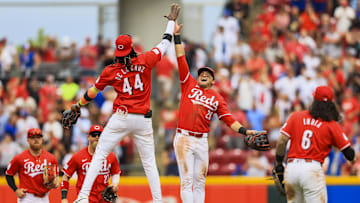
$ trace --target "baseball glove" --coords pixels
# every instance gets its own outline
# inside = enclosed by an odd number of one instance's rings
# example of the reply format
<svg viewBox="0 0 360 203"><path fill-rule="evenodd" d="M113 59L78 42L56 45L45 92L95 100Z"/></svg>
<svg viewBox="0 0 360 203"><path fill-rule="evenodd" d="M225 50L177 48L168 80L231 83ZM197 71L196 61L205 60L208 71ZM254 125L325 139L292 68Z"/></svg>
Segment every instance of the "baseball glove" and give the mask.
<svg viewBox="0 0 360 203"><path fill-rule="evenodd" d="M43 182L46 187L51 188L49 187L53 187L57 184L55 183L54 185L54 181L57 177L57 169L56 165L47 165L44 167L43 176Z"/></svg>
<svg viewBox="0 0 360 203"><path fill-rule="evenodd" d="M67 110L63 112L62 124L63 128L68 129L70 129L75 123L76 125L77 120L80 116L81 115L80 111L80 107L78 105L74 104L73 106L72 104L71 110Z"/></svg>
<svg viewBox="0 0 360 203"><path fill-rule="evenodd" d="M270 149L269 141L267 136L267 132L265 131L259 131L255 134L245 136L245 142L247 146L253 149L260 151L266 151Z"/></svg>
<svg viewBox="0 0 360 203"><path fill-rule="evenodd" d="M107 202L115 202L118 197L117 193L113 192L112 188L113 187L109 186L103 190L101 194L103 199Z"/></svg>
<svg viewBox="0 0 360 203"><path fill-rule="evenodd" d="M284 181L283 183L284 177L284 167L281 165L275 166L272 171L272 175L275 183L275 185L277 189L280 193L280 194L284 196L286 195L284 185Z"/></svg>

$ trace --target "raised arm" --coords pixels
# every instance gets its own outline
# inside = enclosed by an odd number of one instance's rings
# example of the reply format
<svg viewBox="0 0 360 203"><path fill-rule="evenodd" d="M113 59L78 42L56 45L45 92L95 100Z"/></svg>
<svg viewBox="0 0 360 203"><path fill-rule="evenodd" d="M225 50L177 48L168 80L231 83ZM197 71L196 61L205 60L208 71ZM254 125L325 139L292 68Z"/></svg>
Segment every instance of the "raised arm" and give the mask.
<svg viewBox="0 0 360 203"><path fill-rule="evenodd" d="M175 21L177 18L180 11L180 8L178 4L173 4L172 3L171 8L169 15L165 16L168 20L167 26L165 32L164 32L162 41L156 46L156 47L160 50L162 57L169 46L170 46L173 34L174 29Z"/></svg>
<svg viewBox="0 0 360 203"><path fill-rule="evenodd" d="M187 64L185 56L185 51L183 46L181 43L181 41L180 32L183 25L182 24L178 25L176 20L175 23L174 35L175 49L177 58L179 73L179 78L181 83L184 83L189 77L190 76L188 64Z"/></svg>

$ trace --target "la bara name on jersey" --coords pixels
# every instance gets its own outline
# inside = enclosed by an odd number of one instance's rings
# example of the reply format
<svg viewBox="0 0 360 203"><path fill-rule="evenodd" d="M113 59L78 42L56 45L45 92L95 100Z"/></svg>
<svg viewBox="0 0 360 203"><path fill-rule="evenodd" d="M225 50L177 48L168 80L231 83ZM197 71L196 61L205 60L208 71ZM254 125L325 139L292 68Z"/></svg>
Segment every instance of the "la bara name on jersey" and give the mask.
<svg viewBox="0 0 360 203"><path fill-rule="evenodd" d="M120 80L124 77L122 76L125 75L129 72L133 72L135 71L143 73L143 71L144 71L146 67L142 65L132 65L129 67L125 67L125 69L120 69L120 72L116 73L116 75L115 79Z"/></svg>
<svg viewBox="0 0 360 203"><path fill-rule="evenodd" d="M322 124L322 122L312 118L304 118L303 120L303 124L306 125L310 125L315 127L320 128Z"/></svg>
<svg viewBox="0 0 360 203"><path fill-rule="evenodd" d="M100 175L105 175L110 173L111 163L108 164L107 160L104 160L100 169L99 174ZM87 162L86 162L82 164L82 172L85 176L87 171L90 166L91 161Z"/></svg>
<svg viewBox="0 0 360 203"><path fill-rule="evenodd" d="M192 94L190 94L189 93L188 98L190 98L193 104L199 104L204 106L208 108L213 111L216 111L219 103L218 101L213 101L215 100L215 96L213 96L210 98L209 98L204 95L203 96L203 92L201 89L193 88L191 91Z"/></svg>
<svg viewBox="0 0 360 203"><path fill-rule="evenodd" d="M27 161L24 165L24 173L32 177L35 177L36 175L43 174L44 167L48 165L47 159L44 159L44 162L41 164L35 164L35 163L31 161ZM51 164L52 163L48 164L51 165Z"/></svg>

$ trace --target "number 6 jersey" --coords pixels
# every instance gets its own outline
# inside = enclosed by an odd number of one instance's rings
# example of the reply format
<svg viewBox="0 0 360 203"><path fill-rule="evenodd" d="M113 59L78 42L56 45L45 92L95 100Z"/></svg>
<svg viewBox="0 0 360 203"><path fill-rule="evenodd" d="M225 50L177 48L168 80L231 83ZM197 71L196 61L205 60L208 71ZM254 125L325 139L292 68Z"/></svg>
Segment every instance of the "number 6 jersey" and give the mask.
<svg viewBox="0 0 360 203"><path fill-rule="evenodd" d="M210 122L212 118L215 113L217 114L219 119L223 120L229 127L235 120L229 110L226 103L221 95L212 89L204 89L200 87L197 82L190 74L188 66L184 56L182 56L177 58L179 69L179 73L181 88L181 96L179 116L178 127L179 128L193 132L205 133L209 132L209 128Z"/></svg>
<svg viewBox="0 0 360 203"><path fill-rule="evenodd" d="M310 115L309 111L301 111L292 113L289 118L282 128L281 133L289 137L291 141L290 148L288 154L288 158L293 158L310 159L318 161L323 164L325 158L327 157L331 150L332 146L336 147L341 151L350 146L350 142L342 130L340 125L336 121L332 121L328 122L324 121L319 118L315 119Z"/></svg>

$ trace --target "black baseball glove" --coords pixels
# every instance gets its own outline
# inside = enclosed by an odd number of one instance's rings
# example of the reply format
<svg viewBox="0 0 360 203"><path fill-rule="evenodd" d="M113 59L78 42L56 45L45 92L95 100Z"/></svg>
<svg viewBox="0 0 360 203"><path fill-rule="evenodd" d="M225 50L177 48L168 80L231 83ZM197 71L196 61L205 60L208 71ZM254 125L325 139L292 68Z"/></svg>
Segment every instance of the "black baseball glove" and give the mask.
<svg viewBox="0 0 360 203"><path fill-rule="evenodd" d="M270 149L269 141L267 136L267 132L265 131L259 131L255 134L245 136L245 142L247 146L253 149L260 151L266 151Z"/></svg>
<svg viewBox="0 0 360 203"><path fill-rule="evenodd" d="M76 104L74 104L73 106L72 104L71 110L67 110L63 112L62 125L64 129L70 129L75 123L76 125L77 120L80 116L81 115L80 111L80 107Z"/></svg>
<svg viewBox="0 0 360 203"><path fill-rule="evenodd" d="M112 186L109 186L103 190L101 194L103 199L107 202L115 202L118 197L117 193L113 192Z"/></svg>
<svg viewBox="0 0 360 203"><path fill-rule="evenodd" d="M280 193L281 195L285 196L286 194L284 186L284 167L281 165L277 165L273 168L272 173L272 174L275 184L275 185L277 189Z"/></svg>

